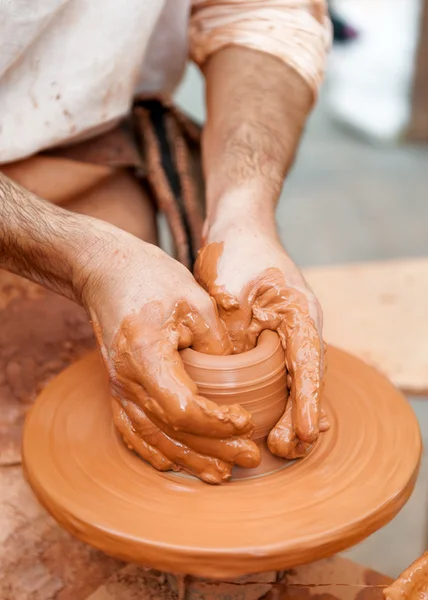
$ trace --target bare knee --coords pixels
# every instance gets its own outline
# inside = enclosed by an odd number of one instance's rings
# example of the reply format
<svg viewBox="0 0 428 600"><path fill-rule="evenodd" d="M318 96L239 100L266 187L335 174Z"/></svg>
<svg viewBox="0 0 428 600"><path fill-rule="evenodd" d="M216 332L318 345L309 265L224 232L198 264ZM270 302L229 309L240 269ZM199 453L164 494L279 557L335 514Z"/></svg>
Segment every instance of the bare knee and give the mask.
<svg viewBox="0 0 428 600"><path fill-rule="evenodd" d="M148 194L140 183L128 172L124 170L118 170L113 172L109 178L87 192L72 200L66 207L73 211L95 217L110 223L150 243L157 244L158 239L157 232L155 208Z"/></svg>
<svg viewBox="0 0 428 600"><path fill-rule="evenodd" d="M144 240L154 244L158 242L155 208L148 194L131 173L124 169L118 169L56 157L35 156L30 158L0 167L4 174L29 191L46 200L78 213L89 215L110 223Z"/></svg>

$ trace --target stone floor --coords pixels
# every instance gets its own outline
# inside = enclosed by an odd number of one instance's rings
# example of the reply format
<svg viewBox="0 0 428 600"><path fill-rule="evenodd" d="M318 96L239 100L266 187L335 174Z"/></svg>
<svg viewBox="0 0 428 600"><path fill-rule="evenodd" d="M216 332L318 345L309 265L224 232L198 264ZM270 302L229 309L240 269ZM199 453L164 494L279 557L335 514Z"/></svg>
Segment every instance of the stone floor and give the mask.
<svg viewBox="0 0 428 600"><path fill-rule="evenodd" d="M325 100L322 98L310 121L294 168L286 183L277 213L278 223L284 244L300 266L307 266L428 255L428 148L373 146L337 125L329 115ZM427 547L428 471L428 457L425 455L416 489L408 504L389 525L346 553L350 557L370 567L390 575L395 576ZM178 102L197 119L203 120L202 83L195 70L190 69L177 95ZM426 446L428 446L428 398L411 401L418 416Z"/></svg>

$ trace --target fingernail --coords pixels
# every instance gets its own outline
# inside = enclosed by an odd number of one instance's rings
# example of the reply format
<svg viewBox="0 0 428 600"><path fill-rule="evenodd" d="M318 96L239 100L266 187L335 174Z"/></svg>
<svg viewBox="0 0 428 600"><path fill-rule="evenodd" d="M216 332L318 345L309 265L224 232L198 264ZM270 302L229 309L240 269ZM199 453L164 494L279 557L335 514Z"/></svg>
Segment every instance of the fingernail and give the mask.
<svg viewBox="0 0 428 600"><path fill-rule="evenodd" d="M255 444L253 445L255 446L236 455L234 460L235 464L241 467L246 468L254 468L260 465L261 459L261 455L259 447Z"/></svg>
<svg viewBox="0 0 428 600"><path fill-rule="evenodd" d="M300 430L296 429L296 431L297 435L301 442L306 444L310 444L316 441L319 435L319 428L314 426L304 430Z"/></svg>
<svg viewBox="0 0 428 600"><path fill-rule="evenodd" d="M223 482L228 480L231 476L231 472L226 471L222 472L213 472L209 471L209 472L206 471L200 474L201 479L205 482L213 485L217 485Z"/></svg>

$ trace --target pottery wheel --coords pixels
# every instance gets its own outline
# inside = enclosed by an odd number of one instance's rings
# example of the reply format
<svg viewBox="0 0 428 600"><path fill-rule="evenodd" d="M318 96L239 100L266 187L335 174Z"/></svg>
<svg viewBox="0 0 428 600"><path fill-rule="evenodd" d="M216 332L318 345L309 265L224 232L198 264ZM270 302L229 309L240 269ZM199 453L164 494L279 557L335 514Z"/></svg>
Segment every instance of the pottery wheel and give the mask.
<svg viewBox="0 0 428 600"><path fill-rule="evenodd" d="M23 456L27 477L39 500L64 527L83 541L120 558L166 571L215 578L235 577L249 573L284 569L327 556L351 546L381 527L395 515L410 496L417 474L421 449L420 433L416 417L406 400L380 373L350 355L331 347L328 357L328 368L323 403L332 426L308 456L277 472L254 479L235 481L216 487L169 473L159 473L126 449L112 423L106 374L97 354L92 354L69 368L52 382L39 397L27 420L24 431Z"/></svg>

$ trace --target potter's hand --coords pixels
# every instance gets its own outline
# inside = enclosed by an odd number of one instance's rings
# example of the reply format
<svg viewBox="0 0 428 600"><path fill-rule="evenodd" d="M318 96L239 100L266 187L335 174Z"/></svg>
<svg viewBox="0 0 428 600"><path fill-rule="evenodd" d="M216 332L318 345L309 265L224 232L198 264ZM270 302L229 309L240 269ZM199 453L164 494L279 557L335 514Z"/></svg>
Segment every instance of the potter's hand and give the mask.
<svg viewBox="0 0 428 600"><path fill-rule="evenodd" d="M421 557L416 560L406 569L400 574L399 578L388 587L384 589L383 594L385 600L420 600L427 597L428 589L428 552L425 552Z"/></svg>
<svg viewBox="0 0 428 600"><path fill-rule="evenodd" d="M202 140L206 206L206 241L224 245L206 247L199 260L199 279L208 290L213 293L235 343L235 351L241 351L254 345L258 334L264 328L278 330L285 347L288 369L292 379L291 401L283 418L270 435L269 443L272 450L282 456L302 455L317 438L319 429L319 391L322 367L321 313L315 299L298 271L275 238L274 211L286 175L293 161L305 122L314 101L314 90L309 82L296 67L295 52L287 55L285 62L264 52L242 47L239 41L214 52L202 67L206 78L207 118ZM321 37L310 36L318 57L324 56L324 32ZM319 28L306 6L300 14L293 6L293 23L298 12L307 25L308 19ZM239 230L233 227L251 216L255 224ZM216 275L216 252L222 253Z"/></svg>
<svg viewBox="0 0 428 600"><path fill-rule="evenodd" d="M233 464L248 467L256 466L260 460L257 446L248 439L252 430L251 416L239 406L220 407L198 395L196 386L185 371L178 350L190 346L202 352L214 354L230 353L230 343L218 316L214 302L196 282L189 271L158 248L121 232L116 237L114 245L109 245L90 271L82 296L91 318L102 355L110 376L114 421L127 444L158 470L185 470L210 483L218 483L230 477Z"/></svg>
<svg viewBox="0 0 428 600"><path fill-rule="evenodd" d="M324 346L321 335L322 325L322 314L320 306L301 274L280 243L273 227L263 227L259 224L247 224L236 219L235 224L222 227L214 224L207 233L206 244L199 253L195 269L196 279L216 301L221 318L227 327L236 353L247 351L256 345L257 338L262 330L268 329L277 331L284 346L290 391L290 396L285 413L268 437L269 448L274 454L288 458L302 457L317 439L320 430L328 429L328 424L320 409L320 393L323 370Z"/></svg>

